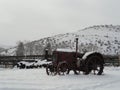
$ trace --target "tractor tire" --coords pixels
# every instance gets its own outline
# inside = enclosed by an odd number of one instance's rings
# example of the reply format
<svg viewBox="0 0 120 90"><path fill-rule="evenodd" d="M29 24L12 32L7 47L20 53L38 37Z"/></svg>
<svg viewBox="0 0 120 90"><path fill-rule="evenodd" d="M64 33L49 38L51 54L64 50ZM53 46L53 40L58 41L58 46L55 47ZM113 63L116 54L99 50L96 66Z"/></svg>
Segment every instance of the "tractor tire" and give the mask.
<svg viewBox="0 0 120 90"><path fill-rule="evenodd" d="M86 76L88 74L92 71L94 72L94 75L101 75L103 72L104 67L104 63L102 62L103 60L102 59L104 58L100 58L102 57L95 55L91 55L93 56L88 57L86 63L86 67L84 68L86 68L85 72Z"/></svg>
<svg viewBox="0 0 120 90"><path fill-rule="evenodd" d="M62 63L62 62L58 64L57 71L59 75L66 75L68 71L68 67L67 63Z"/></svg>
<svg viewBox="0 0 120 90"><path fill-rule="evenodd" d="M46 66L46 71L47 75L55 76L57 74L57 70L56 69L53 65L49 64Z"/></svg>

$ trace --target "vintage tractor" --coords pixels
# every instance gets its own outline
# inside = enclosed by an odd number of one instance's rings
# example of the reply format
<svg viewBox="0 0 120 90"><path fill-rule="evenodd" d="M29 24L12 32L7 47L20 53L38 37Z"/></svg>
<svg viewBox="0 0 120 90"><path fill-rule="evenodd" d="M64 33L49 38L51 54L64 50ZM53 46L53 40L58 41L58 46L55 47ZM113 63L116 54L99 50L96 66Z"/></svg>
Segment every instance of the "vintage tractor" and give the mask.
<svg viewBox="0 0 120 90"><path fill-rule="evenodd" d="M76 50L77 51L74 51L66 49L58 49L54 51L53 52L52 59L52 63L48 64L46 68L46 71L47 75L62 75L69 74L69 71L72 70L73 70L75 74L78 74L78 71L81 71L86 75L92 72L92 70L94 74L97 75L101 75L103 73L104 65L104 60L102 54L101 54L97 52L87 52L84 54L78 53L77 50L78 47L77 46L78 46L76 42Z"/></svg>

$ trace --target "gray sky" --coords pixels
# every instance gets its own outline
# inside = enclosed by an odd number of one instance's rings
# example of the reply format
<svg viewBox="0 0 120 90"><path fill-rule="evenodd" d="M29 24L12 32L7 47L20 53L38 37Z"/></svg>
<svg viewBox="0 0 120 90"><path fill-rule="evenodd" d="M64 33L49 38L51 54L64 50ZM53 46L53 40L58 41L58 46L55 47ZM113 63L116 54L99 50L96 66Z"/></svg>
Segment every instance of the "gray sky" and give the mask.
<svg viewBox="0 0 120 90"><path fill-rule="evenodd" d="M51 36L57 34L69 32L74 32L83 28L94 25L107 24L119 25L120 21L120 11L119 13L120 5L120 0L0 0L0 44L9 45L15 45L17 41L22 40L37 40L43 37Z"/></svg>

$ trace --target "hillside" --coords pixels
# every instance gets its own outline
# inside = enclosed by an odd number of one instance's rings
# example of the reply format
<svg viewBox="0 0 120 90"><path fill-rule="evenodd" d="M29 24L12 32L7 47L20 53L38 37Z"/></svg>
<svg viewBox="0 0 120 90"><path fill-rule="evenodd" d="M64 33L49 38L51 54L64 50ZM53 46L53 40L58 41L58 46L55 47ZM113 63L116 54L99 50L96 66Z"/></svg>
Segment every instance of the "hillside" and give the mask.
<svg viewBox="0 0 120 90"><path fill-rule="evenodd" d="M0 52L3 52L5 49L1 47L0 48Z"/></svg>
<svg viewBox="0 0 120 90"><path fill-rule="evenodd" d="M36 55L43 54L45 48L49 48L51 51L56 49L57 48L62 48L75 49L75 38L78 37L79 39L79 52L84 53L82 52L91 51L95 51L99 52L103 54L110 55L115 55L120 54L120 25L112 26L114 25L95 25L97 26L88 27L73 33L69 33L56 35L51 37L43 38L42 39L31 42L24 45L25 49L25 54L30 55ZM11 48L13 49L9 49L7 53L3 52L2 53L2 54L7 55L15 55L16 48Z"/></svg>
<svg viewBox="0 0 120 90"><path fill-rule="evenodd" d="M6 50L7 48L8 50L8 47L4 45L0 44L0 53Z"/></svg>

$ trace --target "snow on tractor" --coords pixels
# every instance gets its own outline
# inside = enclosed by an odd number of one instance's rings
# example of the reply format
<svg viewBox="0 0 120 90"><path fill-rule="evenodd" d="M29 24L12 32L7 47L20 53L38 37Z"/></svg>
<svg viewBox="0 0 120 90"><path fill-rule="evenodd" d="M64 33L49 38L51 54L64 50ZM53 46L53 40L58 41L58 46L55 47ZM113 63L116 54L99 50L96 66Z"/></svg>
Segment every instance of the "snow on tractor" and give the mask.
<svg viewBox="0 0 120 90"><path fill-rule="evenodd" d="M79 72L81 71L86 75L87 75L92 72L95 74L93 75L101 75L103 73L104 65L104 60L102 54L101 54L97 52L88 52L84 54L78 53L77 50L78 46L77 48L78 45L76 43L76 51L69 50L65 49L58 49L54 51L53 52L52 59L52 63L48 64L46 68L46 71L47 75L62 75L69 74L70 70L73 70L75 74L78 74L78 70ZM78 40L77 38L76 40Z"/></svg>

